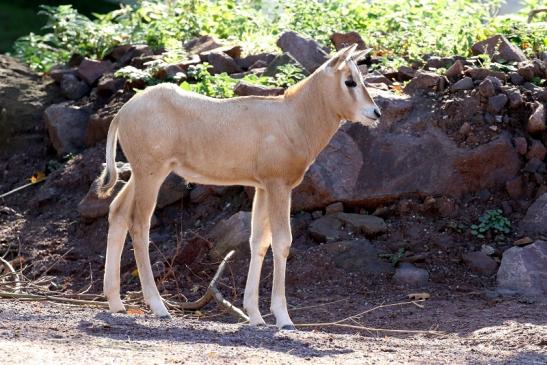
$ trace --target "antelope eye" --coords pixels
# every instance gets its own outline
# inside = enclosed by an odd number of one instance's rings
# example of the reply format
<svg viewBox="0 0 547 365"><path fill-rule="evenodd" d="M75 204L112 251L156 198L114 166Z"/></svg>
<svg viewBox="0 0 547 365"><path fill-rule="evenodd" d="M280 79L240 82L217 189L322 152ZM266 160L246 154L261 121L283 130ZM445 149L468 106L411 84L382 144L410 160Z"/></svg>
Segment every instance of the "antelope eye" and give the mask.
<svg viewBox="0 0 547 365"><path fill-rule="evenodd" d="M345 83L346 86L350 88L356 87L357 85L357 83L353 80L346 80Z"/></svg>

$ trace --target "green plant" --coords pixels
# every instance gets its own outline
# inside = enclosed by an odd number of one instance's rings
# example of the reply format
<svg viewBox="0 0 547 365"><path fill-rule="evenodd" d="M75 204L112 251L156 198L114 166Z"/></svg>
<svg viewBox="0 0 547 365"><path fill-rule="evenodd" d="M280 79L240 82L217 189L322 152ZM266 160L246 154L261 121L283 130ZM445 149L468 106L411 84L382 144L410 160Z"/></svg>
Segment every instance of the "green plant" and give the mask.
<svg viewBox="0 0 547 365"><path fill-rule="evenodd" d="M498 236L498 238L502 238L511 231L511 224L509 220L505 217L500 209L495 209L486 211L479 219L480 224L474 224L470 226L470 230L471 234L478 238L485 238L485 233L492 232Z"/></svg>
<svg viewBox="0 0 547 365"><path fill-rule="evenodd" d="M301 68L292 64L286 64L278 67L275 76L271 82L274 86L283 87L285 88L290 86L305 78L303 71Z"/></svg>

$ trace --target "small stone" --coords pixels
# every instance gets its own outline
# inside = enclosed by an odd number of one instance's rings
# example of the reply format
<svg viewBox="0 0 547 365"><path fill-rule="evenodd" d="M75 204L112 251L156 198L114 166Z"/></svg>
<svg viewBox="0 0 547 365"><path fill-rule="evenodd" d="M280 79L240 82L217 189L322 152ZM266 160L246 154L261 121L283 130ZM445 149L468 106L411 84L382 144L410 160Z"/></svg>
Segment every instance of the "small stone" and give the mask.
<svg viewBox="0 0 547 365"><path fill-rule="evenodd" d="M495 71L485 68L471 68L467 70L466 69L465 73L468 77L469 76L475 80L482 80L489 76L492 76L504 81L506 80L506 74L503 72L499 71Z"/></svg>
<svg viewBox="0 0 547 365"><path fill-rule="evenodd" d="M519 65L519 67L517 71L519 75L523 77L523 79L530 82L533 81L535 74L535 68L533 63L527 62Z"/></svg>
<svg viewBox="0 0 547 365"><path fill-rule="evenodd" d="M323 212L319 210L315 211L313 211L312 214L312 218L315 219L321 218L323 216Z"/></svg>
<svg viewBox="0 0 547 365"><path fill-rule="evenodd" d="M494 114L496 114L500 113L503 109L508 100L508 97L504 94L500 94L493 96L489 97L488 102L488 111Z"/></svg>
<svg viewBox="0 0 547 365"><path fill-rule="evenodd" d="M486 97L490 97L495 95L496 91L494 84L489 78L485 78L479 85L479 92L482 96Z"/></svg>
<svg viewBox="0 0 547 365"><path fill-rule="evenodd" d="M360 232L370 237L378 235L387 232L387 226L382 218L375 216L371 215L359 214L345 213L341 212L336 214L335 217L344 223L345 226L355 231Z"/></svg>
<svg viewBox="0 0 547 365"><path fill-rule="evenodd" d="M84 81L78 79L75 75L71 74L65 74L62 79L60 83L60 87L61 93L65 98L72 100L76 100L81 98L90 92L90 88L88 84Z"/></svg>
<svg viewBox="0 0 547 365"><path fill-rule="evenodd" d="M509 105L511 109L516 109L522 106L524 102L523 99L522 95L518 89L508 91L507 95L509 100Z"/></svg>
<svg viewBox="0 0 547 365"><path fill-rule="evenodd" d="M481 247L481 252L489 256L491 256L495 254L496 253L496 249L493 247L489 245L485 244L484 243Z"/></svg>
<svg viewBox="0 0 547 365"><path fill-rule="evenodd" d="M310 235L315 241L320 242L330 242L337 241L343 238L343 233L341 230L342 226L342 222L338 219L332 216L325 216L315 220L310 224L308 229Z"/></svg>
<svg viewBox="0 0 547 365"><path fill-rule="evenodd" d="M472 128L469 122L464 122L461 127L460 126L459 132L462 136L466 136L471 132Z"/></svg>
<svg viewBox="0 0 547 365"><path fill-rule="evenodd" d="M523 84L525 80L524 79L521 75L516 72L512 72L508 74L511 82L512 83L515 85L521 85Z"/></svg>
<svg viewBox="0 0 547 365"><path fill-rule="evenodd" d="M465 90L469 90L474 88L474 84L472 79L471 78L466 76L452 85L450 88L452 91Z"/></svg>
<svg viewBox="0 0 547 365"><path fill-rule="evenodd" d="M166 179L161 186L158 194L157 203L157 207L161 209L167 206L175 203L181 200L187 193L186 186L183 179L177 175L172 172Z"/></svg>
<svg viewBox="0 0 547 365"><path fill-rule="evenodd" d="M470 252L461 255L464 262L473 272L484 275L491 275L495 273L497 269L498 265L494 260L484 253L480 251Z"/></svg>
<svg viewBox="0 0 547 365"><path fill-rule="evenodd" d="M506 182L505 187L508 194L511 198L516 200L523 196L524 190L524 186L521 175L516 177Z"/></svg>
<svg viewBox="0 0 547 365"><path fill-rule="evenodd" d="M545 169L545 164L540 160L536 158L531 158L526 164L523 169L523 171L533 173L539 172L542 173Z"/></svg>
<svg viewBox="0 0 547 365"><path fill-rule="evenodd" d="M336 202L327 206L325 209L326 214L333 214L341 212L343 212L344 208L343 203L341 202Z"/></svg>
<svg viewBox="0 0 547 365"><path fill-rule="evenodd" d="M229 251L234 250L238 253L245 253L249 252L249 241L251 230L251 212L240 211L232 216L217 223L208 236L214 244L214 246L211 251L213 257L218 259L223 258Z"/></svg>
<svg viewBox="0 0 547 365"><path fill-rule="evenodd" d="M534 139L526 155L527 159L529 159L536 158L540 160L544 160L547 153L547 149L546 148L541 141L537 140Z"/></svg>
<svg viewBox="0 0 547 365"><path fill-rule="evenodd" d="M446 71L445 76L450 79L453 80L457 79L459 77L463 74L464 70L464 66L461 60L456 60L456 62Z"/></svg>
<svg viewBox="0 0 547 365"><path fill-rule="evenodd" d="M534 242L530 237L526 236L524 237L519 239L513 242L513 245L518 246L520 247L525 246Z"/></svg>
<svg viewBox="0 0 547 365"><path fill-rule="evenodd" d="M532 237L547 236L547 193L545 193L535 200L535 201L528 209L524 217L519 224L519 231Z"/></svg>
<svg viewBox="0 0 547 365"><path fill-rule="evenodd" d="M433 72L423 71L417 71L415 76L404 88L404 92L408 94L412 94L418 91L439 91L444 89L445 85L445 78Z"/></svg>
<svg viewBox="0 0 547 365"><path fill-rule="evenodd" d="M527 143L526 138L522 137L518 137L514 138L514 144L517 151L520 155L525 155L527 152Z"/></svg>
<svg viewBox="0 0 547 365"><path fill-rule="evenodd" d="M534 112L530 117L528 121L527 129L529 133L534 134L542 133L546 129L544 108L543 104L538 104Z"/></svg>
<svg viewBox="0 0 547 365"><path fill-rule="evenodd" d="M418 268L412 264L408 263L402 263L399 268L397 268L394 276L393 277L394 282L400 285L406 285L412 287L421 287L427 285L429 279L429 275L428 271L424 269Z"/></svg>

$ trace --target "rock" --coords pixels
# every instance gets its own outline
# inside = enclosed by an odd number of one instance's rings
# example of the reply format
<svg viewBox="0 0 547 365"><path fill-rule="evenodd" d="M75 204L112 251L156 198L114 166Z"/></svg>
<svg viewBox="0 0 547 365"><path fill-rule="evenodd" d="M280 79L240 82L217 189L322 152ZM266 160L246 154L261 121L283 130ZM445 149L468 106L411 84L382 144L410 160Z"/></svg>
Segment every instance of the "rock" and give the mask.
<svg viewBox="0 0 547 365"><path fill-rule="evenodd" d="M418 268L412 264L408 263L402 263L399 268L397 268L395 273L393 277L393 280L396 284L409 286L412 287L422 287L428 284L429 279L429 275L428 271L424 269Z"/></svg>
<svg viewBox="0 0 547 365"><path fill-rule="evenodd" d="M288 31L283 33L276 43L283 51L291 54L310 74L330 58L328 56L319 43L311 39L305 38L297 33L292 31Z"/></svg>
<svg viewBox="0 0 547 365"><path fill-rule="evenodd" d="M382 116L381 119L382 123L388 126L400 121L410 114L413 108L413 102L411 98L406 95L396 95L391 92L370 88L369 87L368 91L382 112Z"/></svg>
<svg viewBox="0 0 547 365"><path fill-rule="evenodd" d="M547 241L538 241L525 247L512 247L504 252L499 270L497 274L497 282L498 288L517 292L524 295L543 296L547 295Z"/></svg>
<svg viewBox="0 0 547 365"><path fill-rule="evenodd" d="M430 129L418 135L412 133L383 131L379 130L371 131L356 125L341 129L321 153L306 174L301 185L296 188L293 195L293 207L294 211L320 209L336 201L351 205L369 205L376 206L389 203L406 195L461 197L463 194L501 185L517 174L521 166L519 156L508 137L503 133L493 140L474 149L460 149L443 132L436 129Z"/></svg>
<svg viewBox="0 0 547 365"><path fill-rule="evenodd" d="M507 61L525 61L526 57L521 50L510 42L502 35L495 35L483 41L478 42L473 45L471 49L474 55L483 54L488 54L494 62Z"/></svg>
<svg viewBox="0 0 547 365"><path fill-rule="evenodd" d="M445 57L432 56L427 59L426 63L425 68L430 69L434 69L447 68L454 63L454 59L453 58Z"/></svg>
<svg viewBox="0 0 547 365"><path fill-rule="evenodd" d="M367 48L364 42L358 32L352 31L353 32L343 33L335 32L329 37L334 46L337 51L353 44L357 44L357 50L364 50Z"/></svg>
<svg viewBox="0 0 547 365"><path fill-rule="evenodd" d="M495 261L486 254L480 251L474 252L469 252L462 255L462 258L465 264L474 272L483 275L491 275L495 273L497 269L498 265Z"/></svg>
<svg viewBox="0 0 547 365"><path fill-rule="evenodd" d="M494 71L489 69L483 68L471 68L465 71L465 75L470 77L475 80L482 80L489 76L491 76L503 81L504 83L506 80L506 75L504 72L498 71Z"/></svg>
<svg viewBox="0 0 547 365"><path fill-rule="evenodd" d="M465 90L469 90L474 88L474 84L472 79L469 77L465 77L453 84L450 88L452 91Z"/></svg>
<svg viewBox="0 0 547 365"><path fill-rule="evenodd" d="M522 95L518 89L514 89L507 92L507 94L509 101L509 107L512 109L516 109L522 106L524 103Z"/></svg>
<svg viewBox="0 0 547 365"><path fill-rule="evenodd" d="M488 101L488 105L487 109L490 113L494 114L498 114L502 112L508 100L508 97L504 94L500 94L493 96L489 97Z"/></svg>
<svg viewBox="0 0 547 365"><path fill-rule="evenodd" d="M113 71L114 67L111 61L100 61L92 60L85 58L78 67L78 76L83 80L89 85L93 85L103 74Z"/></svg>
<svg viewBox="0 0 547 365"><path fill-rule="evenodd" d="M206 258L206 255L212 247L209 241L197 235L187 240L180 250L180 252L178 249L176 254L173 258L174 262L180 265L191 265L201 261Z"/></svg>
<svg viewBox="0 0 547 365"><path fill-rule="evenodd" d="M540 160L536 158L531 158L526 164L523 169L523 171L533 173L537 172L542 174L545 170L545 164Z"/></svg>
<svg viewBox="0 0 547 365"><path fill-rule="evenodd" d="M258 53L260 54L251 55L241 58L235 58L235 60L241 69L247 70L251 68L255 64L261 60L266 66L270 64L276 57L276 55L272 53Z"/></svg>
<svg viewBox="0 0 547 365"><path fill-rule="evenodd" d="M365 73L362 70L364 82L367 86L370 84L380 84L391 85L393 81L389 79L385 76L375 71L371 73ZM363 65L359 65L358 67L362 66Z"/></svg>
<svg viewBox="0 0 547 365"><path fill-rule="evenodd" d="M537 107L530 117L528 121L527 127L527 131L532 134L538 134L543 132L546 130L545 113L543 104L538 103Z"/></svg>
<svg viewBox="0 0 547 365"><path fill-rule="evenodd" d="M292 56L288 53L283 53L272 60L266 69L263 73L263 76L274 77L278 72L279 67L287 64L291 64L306 72L303 66Z"/></svg>
<svg viewBox="0 0 547 365"><path fill-rule="evenodd" d="M233 58L222 52L211 52L208 56L208 61L211 65L213 69L209 71L213 74L227 73L230 74L242 72L242 70L233 59Z"/></svg>
<svg viewBox="0 0 547 365"><path fill-rule="evenodd" d="M118 61L119 60L128 52L133 49L133 46L129 44L124 44L126 45L122 45L116 46L110 50L108 54L103 58L106 59L110 59L114 61Z"/></svg>
<svg viewBox="0 0 547 365"><path fill-rule="evenodd" d="M214 244L211 253L216 259L224 258L227 253L232 250L236 250L238 254L243 253L247 253L250 251L249 246L249 241L251 230L251 212L245 212L241 211L228 218L223 220L216 224L212 231L210 232L209 237Z"/></svg>
<svg viewBox="0 0 547 365"><path fill-rule="evenodd" d="M167 206L182 200L187 193L187 189L184 180L176 174L172 173L165 179L160 189L157 200L157 208L163 208Z"/></svg>
<svg viewBox="0 0 547 365"><path fill-rule="evenodd" d="M113 193L108 198L100 199L97 194L98 182L96 179L85 196L79 203L77 209L80 216L86 220L94 220L108 215L110 205L121 189L125 185L125 181L119 180L116 184Z"/></svg>
<svg viewBox="0 0 547 365"><path fill-rule="evenodd" d="M121 65L126 65L132 62L133 59L147 57L154 55L153 51L145 44L138 44L136 45L124 45L117 47L112 50L110 54L105 57L117 61Z"/></svg>
<svg viewBox="0 0 547 365"><path fill-rule="evenodd" d="M90 116L85 132L84 139L84 143L86 147L90 147L101 141L105 140L107 136L109 127L111 122L113 118L113 114L111 114L107 111L102 109Z"/></svg>
<svg viewBox="0 0 547 365"><path fill-rule="evenodd" d="M490 97L495 95L496 93L496 89L493 82L492 82L490 78L486 77L479 85L478 89L480 94L485 97Z"/></svg>
<svg viewBox="0 0 547 365"><path fill-rule="evenodd" d="M169 64L164 66L163 66L157 71L155 75L154 75L156 79L163 80L173 80L177 82L181 82L186 80L186 75L183 69L179 65L173 64Z"/></svg>
<svg viewBox="0 0 547 365"><path fill-rule="evenodd" d="M528 147L527 144L526 138L522 137L515 137L514 140L515 147L517 151L520 155L525 155L527 152Z"/></svg>
<svg viewBox="0 0 547 365"><path fill-rule="evenodd" d="M218 48L224 46L214 38L208 35L204 35L193 39L183 44L184 49L190 54L197 54L201 53Z"/></svg>
<svg viewBox="0 0 547 365"><path fill-rule="evenodd" d="M505 187L507 192L511 198L516 200L523 196L524 192L524 186L521 175L511 179L506 182Z"/></svg>
<svg viewBox="0 0 547 365"><path fill-rule="evenodd" d="M445 85L445 79L441 76L435 73L426 71L417 71L415 77L404 87L404 92L408 94L412 94L418 91L439 91L444 89Z"/></svg>
<svg viewBox="0 0 547 365"><path fill-rule="evenodd" d="M272 96L281 95L284 93L284 89L279 87L269 87L260 85L256 85L248 83L244 81L239 81L234 88L234 93L239 96L248 96L252 95L265 96Z"/></svg>
<svg viewBox="0 0 547 365"><path fill-rule="evenodd" d="M394 270L392 265L378 258L378 253L374 246L369 241L361 238L360 240L335 242L323 245L321 249L327 252L332 259L336 267L343 269L350 272L357 272L370 275L385 274L391 274Z"/></svg>
<svg viewBox="0 0 547 365"><path fill-rule="evenodd" d="M90 115L88 108L70 105L68 101L64 103L55 104L48 107L44 113L45 125L48 132L48 136L59 156L63 156L69 153L76 153L84 148L84 139Z"/></svg>
<svg viewBox="0 0 547 365"><path fill-rule="evenodd" d="M69 75L76 76L77 74L77 69L75 68L66 68L66 66L55 66L49 71L49 75L55 82L60 83L65 75Z"/></svg>
<svg viewBox="0 0 547 365"><path fill-rule="evenodd" d="M205 51L199 53L199 56L202 62L207 62L211 53L221 53L225 54L233 59L239 58L241 55L242 50L241 46L235 45L237 46L223 46L210 50Z"/></svg>
<svg viewBox="0 0 547 365"><path fill-rule="evenodd" d="M535 67L533 63L529 62L525 62L520 64L519 65L517 72L523 79L530 82L533 81L535 74Z"/></svg>
<svg viewBox="0 0 547 365"><path fill-rule="evenodd" d="M405 66L401 66L398 70L398 77L399 81L406 81L410 80L415 77L416 73L416 70L411 67Z"/></svg>
<svg viewBox="0 0 547 365"><path fill-rule="evenodd" d="M72 100L76 100L81 98L90 92L90 88L86 82L79 80L75 75L69 74L65 74L61 80L60 87L61 95L68 99Z"/></svg>
<svg viewBox="0 0 547 365"><path fill-rule="evenodd" d="M335 202L336 203L329 204L325 209L325 213L328 215L343 212L344 208L343 203L339 202Z"/></svg>
<svg viewBox="0 0 547 365"><path fill-rule="evenodd" d="M512 83L515 85L520 85L524 83L524 79L521 75L516 72L512 72L508 74L511 82Z"/></svg>
<svg viewBox="0 0 547 365"><path fill-rule="evenodd" d="M333 216L343 222L346 228L359 233L364 233L367 237L371 237L387 232L387 227L384 220L379 217L371 215L356 214L339 212Z"/></svg>
<svg viewBox="0 0 547 365"><path fill-rule="evenodd" d="M513 245L520 247L525 246L534 242L530 237L526 236L513 242Z"/></svg>
<svg viewBox="0 0 547 365"><path fill-rule="evenodd" d="M469 122L464 122L461 127L460 126L459 133L463 136L467 136L472 132L472 128Z"/></svg>
<svg viewBox="0 0 547 365"><path fill-rule="evenodd" d="M526 156L529 159L536 158L540 160L544 160L547 153L547 149L546 148L541 141L533 139L532 143Z"/></svg>
<svg viewBox="0 0 547 365"><path fill-rule="evenodd" d="M316 241L321 243L324 242L331 242L336 241L342 239L343 233L345 233L341 231L342 226L342 222L334 216L323 216L313 221L309 226L308 230L311 237Z"/></svg>
<svg viewBox="0 0 547 365"><path fill-rule="evenodd" d="M449 79L451 80L455 80L459 78L464 72L464 66L462 61L460 60L456 60L452 66L445 72L445 76Z"/></svg>
<svg viewBox="0 0 547 365"><path fill-rule="evenodd" d="M547 237L547 193L544 193L529 207L524 218L520 221L519 226L519 230L523 233L528 235L532 237L545 236Z"/></svg>
<svg viewBox="0 0 547 365"><path fill-rule="evenodd" d="M125 81L123 78L116 78L111 74L105 74L99 79L96 90L97 94L98 95L106 98L110 97L119 90L123 88Z"/></svg>

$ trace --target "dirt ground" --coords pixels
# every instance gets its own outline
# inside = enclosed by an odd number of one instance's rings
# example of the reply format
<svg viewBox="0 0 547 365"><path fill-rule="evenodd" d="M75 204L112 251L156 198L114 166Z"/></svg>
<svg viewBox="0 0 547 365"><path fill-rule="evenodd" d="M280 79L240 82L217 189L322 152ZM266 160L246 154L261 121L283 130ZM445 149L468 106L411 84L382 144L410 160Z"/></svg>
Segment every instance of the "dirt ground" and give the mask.
<svg viewBox="0 0 547 365"><path fill-rule="evenodd" d="M484 302L478 299L469 299L464 312L455 310L450 301L433 299L425 304L422 310L412 305L386 313L408 316L410 322L419 317L431 327L443 330L445 334L433 335L416 334L408 335L350 331L335 334L328 328L290 332L278 331L272 327L256 329L240 324L234 324L212 320L201 320L179 317L166 321L147 315L110 314L102 309L41 302L0 300L0 362L6 364L234 364L250 363L271 364L385 364L389 363L424 364L547 364L547 348L546 303L531 304L514 301L499 301L487 311L483 311ZM298 324L301 311L293 310L293 315Z"/></svg>

